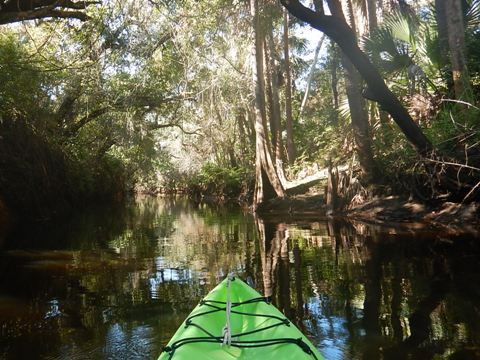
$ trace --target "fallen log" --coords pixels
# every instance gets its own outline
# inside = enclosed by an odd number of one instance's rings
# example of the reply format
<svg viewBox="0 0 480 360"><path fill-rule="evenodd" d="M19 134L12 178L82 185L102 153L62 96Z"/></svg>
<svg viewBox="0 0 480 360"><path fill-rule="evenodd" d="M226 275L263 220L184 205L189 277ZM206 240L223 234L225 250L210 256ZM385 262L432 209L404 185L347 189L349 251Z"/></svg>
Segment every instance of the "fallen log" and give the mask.
<svg viewBox="0 0 480 360"><path fill-rule="evenodd" d="M319 183L324 180L328 180L328 168L325 168L318 171L314 174L305 177L305 178L292 181L288 181L284 175L283 171L279 171L279 176L281 180L282 184L288 195L292 195L301 194L306 192L313 186ZM344 172L350 169L350 165L343 165L336 167L338 172ZM283 167L277 165L277 169L283 169Z"/></svg>

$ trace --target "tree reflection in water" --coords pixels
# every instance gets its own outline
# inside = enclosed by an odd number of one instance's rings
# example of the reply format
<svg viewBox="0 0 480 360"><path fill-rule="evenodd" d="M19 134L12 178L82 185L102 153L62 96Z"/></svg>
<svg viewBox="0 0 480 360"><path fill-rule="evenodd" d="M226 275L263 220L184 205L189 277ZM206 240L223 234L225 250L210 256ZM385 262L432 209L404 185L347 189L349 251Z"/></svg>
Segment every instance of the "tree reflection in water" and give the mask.
<svg viewBox="0 0 480 360"><path fill-rule="evenodd" d="M478 241L473 237L409 232L397 235L393 229L377 228L333 220L322 223L297 224L269 223L256 219L262 258L264 292L273 296L274 303L305 332L313 338L327 358L397 359L412 358L418 359L441 358L480 358L479 341L479 269L480 257Z"/></svg>
<svg viewBox="0 0 480 360"><path fill-rule="evenodd" d="M183 199L158 199L146 198L131 204L120 210L95 212L54 227L17 234L0 256L0 358L32 357L31 349L35 349L34 357L63 359L78 358L102 359L107 358L154 359L196 303L230 271L236 271L241 277L251 277L258 290L271 297L274 303L313 340L328 359L458 359L479 358L480 326L480 247L479 238L374 227L337 220L296 223L275 223L252 217L238 209L218 208L191 203Z"/></svg>

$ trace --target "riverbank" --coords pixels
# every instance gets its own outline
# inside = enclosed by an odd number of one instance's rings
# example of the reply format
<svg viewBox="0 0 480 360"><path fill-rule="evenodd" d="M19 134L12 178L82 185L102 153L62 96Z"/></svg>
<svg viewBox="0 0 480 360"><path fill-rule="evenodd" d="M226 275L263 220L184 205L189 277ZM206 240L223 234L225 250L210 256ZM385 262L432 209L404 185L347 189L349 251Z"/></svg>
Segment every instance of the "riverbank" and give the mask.
<svg viewBox="0 0 480 360"><path fill-rule="evenodd" d="M351 218L375 224L408 223L416 223L421 226L439 229L444 229L455 232L465 232L478 233L480 222L480 207L478 203L463 204L447 202L436 205L429 205L399 197L392 196L388 197L374 199L345 211L345 215Z"/></svg>
<svg viewBox="0 0 480 360"><path fill-rule="evenodd" d="M280 221L309 219L321 217L339 216L372 224L402 227L406 225L420 229L434 228L447 230L451 232L465 232L478 233L480 225L480 207L478 203L462 204L447 202L433 205L425 204L398 196L376 197L370 200L341 211L329 212L323 195L300 195L283 199L277 198L260 205L256 212L262 217Z"/></svg>
<svg viewBox="0 0 480 360"><path fill-rule="evenodd" d="M90 154L81 156L57 139L50 139L44 134L38 131L31 125L32 119L10 116L0 122L0 192L0 226L4 223L22 221L39 222L63 217L91 204L115 201L124 197L131 188L131 180L128 176L126 167L120 162L107 154L101 154L97 156Z"/></svg>

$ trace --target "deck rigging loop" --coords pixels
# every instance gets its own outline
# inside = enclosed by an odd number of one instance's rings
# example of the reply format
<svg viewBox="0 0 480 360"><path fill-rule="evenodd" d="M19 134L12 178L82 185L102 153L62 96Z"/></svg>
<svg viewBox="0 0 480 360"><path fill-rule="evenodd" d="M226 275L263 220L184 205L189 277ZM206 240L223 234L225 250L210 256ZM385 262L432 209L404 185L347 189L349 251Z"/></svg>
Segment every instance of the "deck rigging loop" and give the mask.
<svg viewBox="0 0 480 360"><path fill-rule="evenodd" d="M239 302L232 302L232 282L236 280L233 274L229 274L226 284L226 301L210 300L204 299L200 302L200 306L208 308L206 310L195 314L188 317L185 322L185 328L192 326L197 328L203 332L206 336L200 336L184 338L176 341L163 350L169 354L168 360L172 359L177 349L187 344L198 343L214 343L239 348L255 348L279 345L284 344L291 344L299 347L314 360L318 360L316 354L302 338L285 337L254 340L243 340L242 337L265 331L280 326L290 326L290 322L286 317L269 314L255 313L253 308L252 311L246 311L245 307L253 306L257 303L263 302L269 305L271 300L269 297L257 297ZM250 330L232 334L232 326L231 321L233 315L257 317L273 320L267 325ZM221 336L217 336L193 320L210 314L225 311L226 318L226 322Z"/></svg>

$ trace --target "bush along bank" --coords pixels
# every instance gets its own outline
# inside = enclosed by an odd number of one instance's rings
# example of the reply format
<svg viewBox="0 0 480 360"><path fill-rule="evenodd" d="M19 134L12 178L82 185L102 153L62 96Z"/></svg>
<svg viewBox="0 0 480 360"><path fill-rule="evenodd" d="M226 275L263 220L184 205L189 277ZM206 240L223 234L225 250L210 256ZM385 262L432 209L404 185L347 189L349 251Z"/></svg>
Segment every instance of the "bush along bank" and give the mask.
<svg viewBox="0 0 480 360"><path fill-rule="evenodd" d="M24 119L4 119L0 123L0 196L3 200L5 211L12 215L15 220L44 220L66 214L91 202L108 201L121 198L125 192L126 183L121 164L105 156L99 159L90 159L90 161L82 161L69 154L53 141L47 141L46 137L41 136Z"/></svg>
<svg viewBox="0 0 480 360"><path fill-rule="evenodd" d="M197 173L187 178L185 186L188 195L192 198L198 200L209 198L219 201L235 200L242 203L246 203L251 201L254 187L254 174L246 168L238 167L227 167L211 163L206 163Z"/></svg>

